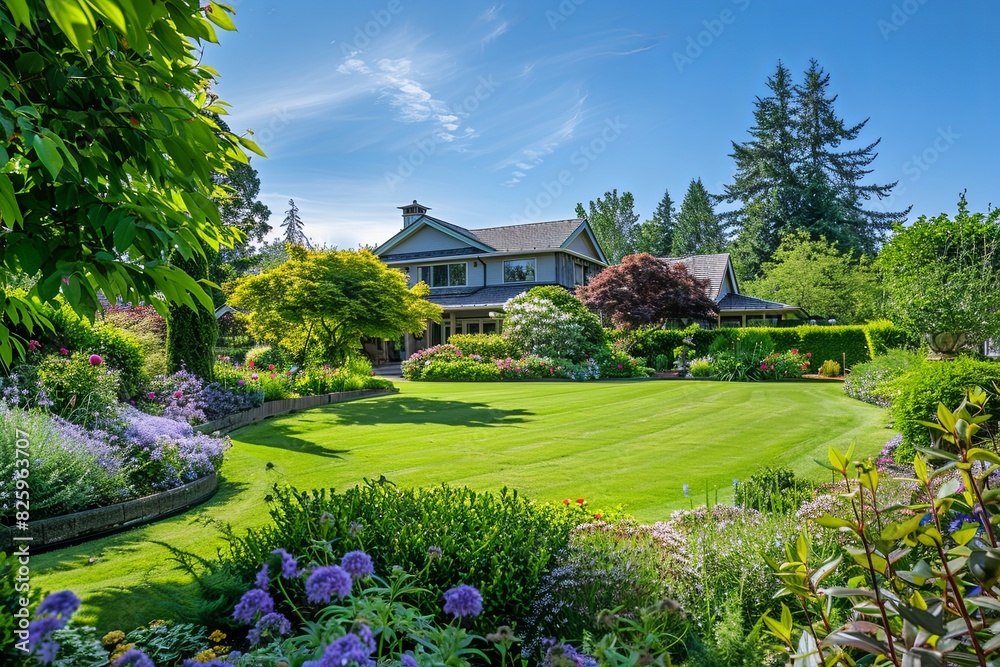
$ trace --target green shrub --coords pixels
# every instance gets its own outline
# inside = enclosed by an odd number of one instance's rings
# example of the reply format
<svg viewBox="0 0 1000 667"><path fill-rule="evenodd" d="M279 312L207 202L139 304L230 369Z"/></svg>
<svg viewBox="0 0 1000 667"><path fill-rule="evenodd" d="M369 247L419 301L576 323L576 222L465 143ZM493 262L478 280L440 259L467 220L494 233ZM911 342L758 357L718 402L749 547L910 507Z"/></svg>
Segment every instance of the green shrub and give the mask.
<svg viewBox="0 0 1000 667"><path fill-rule="evenodd" d="M493 363L488 361L480 361L467 357L450 361L433 361L423 369L422 379L426 381L493 381L502 379L500 369Z"/></svg>
<svg viewBox="0 0 1000 667"><path fill-rule="evenodd" d="M291 364L291 357L287 352L280 348L267 346L258 346L247 351L245 357L245 361L248 365L253 362L254 367L266 369L269 365L274 365L277 369L288 368Z"/></svg>
<svg viewBox="0 0 1000 667"><path fill-rule="evenodd" d="M623 350L620 344L611 344L600 351L594 358L598 366L601 379L644 377L650 374L652 370L641 365L639 361Z"/></svg>
<svg viewBox="0 0 1000 667"><path fill-rule="evenodd" d="M843 362L844 368L851 368L854 364L863 362L871 358L868 352L867 341L863 326L842 325L844 326L803 326L797 328L800 336L798 347L804 351L811 352L814 359L833 360Z"/></svg>
<svg viewBox="0 0 1000 667"><path fill-rule="evenodd" d="M453 345L462 351L464 355L478 354L485 359L493 360L506 358L515 354L509 342L503 337L497 334L455 334L449 338L449 344Z"/></svg>
<svg viewBox="0 0 1000 667"><path fill-rule="evenodd" d="M904 440L895 453L896 460L902 462L912 461L915 445L929 446L930 442L927 428L920 421L935 421L939 403L949 406L959 406L968 389L977 386L992 392L995 384L1000 384L1000 363L992 361L979 361L965 356L951 361L926 362L892 382L890 389L895 395L891 411L895 428L901 432ZM998 422L995 418L986 426L995 430Z"/></svg>
<svg viewBox="0 0 1000 667"><path fill-rule="evenodd" d="M425 369L434 361L453 361L459 359L464 354L457 346L449 344L443 344L420 350L414 353L402 363L401 367L404 378L411 380L422 380Z"/></svg>
<svg viewBox="0 0 1000 667"><path fill-rule="evenodd" d="M149 378L145 366L145 354L141 343L136 335L107 324L99 324L93 328L94 341L88 351L100 355L108 366L118 372L119 388L119 398L125 401L138 395Z"/></svg>
<svg viewBox="0 0 1000 667"><path fill-rule="evenodd" d="M839 362L827 359L823 362L817 371L820 376L833 378L839 377L841 373L841 366Z"/></svg>
<svg viewBox="0 0 1000 667"><path fill-rule="evenodd" d="M912 349L917 347L917 341L913 340L906 332L887 320L878 320L867 323L864 327L869 354L873 359L879 356L887 354L890 350L905 349Z"/></svg>
<svg viewBox="0 0 1000 667"><path fill-rule="evenodd" d="M672 366L672 361L670 356L663 354L659 354L655 356L654 367L657 372L662 372L669 371Z"/></svg>
<svg viewBox="0 0 1000 667"><path fill-rule="evenodd" d="M895 379L915 369L926 361L926 355L917 352L895 349L876 357L871 361L859 364L852 368L844 383L844 393L851 397L881 407L890 407L893 395L892 384Z"/></svg>
<svg viewBox="0 0 1000 667"><path fill-rule="evenodd" d="M692 361L689 366L689 372L692 377L711 377L714 373L712 362L709 358L700 358Z"/></svg>
<svg viewBox="0 0 1000 667"><path fill-rule="evenodd" d="M579 509L536 505L515 492L483 493L445 485L428 489L401 489L390 483L368 482L342 492L323 490L301 492L281 487L275 487L270 526L249 531L244 537L230 536L224 558L235 575L248 584L253 581L260 564L268 560L272 550L280 547L301 556L300 562L325 562L327 545L333 540L338 550L364 549L372 558L377 572L388 573L394 565L416 575L416 584L427 591L419 596L427 609L438 609L444 591L462 582L480 589L485 604L475 626L491 633L500 625L510 625L526 616L540 581L556 553L566 547L572 527L583 518Z"/></svg>
<svg viewBox="0 0 1000 667"><path fill-rule="evenodd" d="M630 352L648 359L655 359L661 355L667 358L666 370L672 369L675 359L674 350L680 346L684 337L683 330L671 329L643 329L631 333L632 341ZM620 339L624 333L616 330L608 333Z"/></svg>
<svg viewBox="0 0 1000 667"><path fill-rule="evenodd" d="M782 468L774 468L769 466L761 469L742 482L734 481L734 505L763 512L789 513L797 511L802 503L813 498L813 485L806 480L796 479L793 471Z"/></svg>
<svg viewBox="0 0 1000 667"><path fill-rule="evenodd" d="M104 363L97 365L91 364L88 355L76 353L68 357L48 357L38 367L38 377L42 388L52 403L52 410L69 421L83 425L90 425L101 419L113 416L119 393L118 372L110 370Z"/></svg>

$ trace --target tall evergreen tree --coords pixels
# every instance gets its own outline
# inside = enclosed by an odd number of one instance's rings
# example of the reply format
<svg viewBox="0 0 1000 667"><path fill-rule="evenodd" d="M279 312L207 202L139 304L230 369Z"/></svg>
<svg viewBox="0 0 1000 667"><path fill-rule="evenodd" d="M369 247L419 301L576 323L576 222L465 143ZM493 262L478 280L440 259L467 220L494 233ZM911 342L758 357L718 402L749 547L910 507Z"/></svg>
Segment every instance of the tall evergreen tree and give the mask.
<svg viewBox="0 0 1000 667"><path fill-rule="evenodd" d="M897 182L882 185L861 183L873 170L870 166L877 155L875 151L881 139L859 148L841 149L842 144L857 140L869 119L848 127L833 109L838 96L828 92L830 76L812 58L802 85L794 86L795 100L793 111L795 131L802 155L799 167L799 180L803 186L803 202L794 226L810 231L814 236L825 235L843 250L855 249L868 254L875 254L883 239L894 223L903 222L910 209L900 212L877 211L863 208L872 198L883 199L889 197Z"/></svg>
<svg viewBox="0 0 1000 667"><path fill-rule="evenodd" d="M692 180L682 203L674 230L671 254L678 257L694 254L709 254L722 252L725 246L725 238L722 226L712 207L711 199L700 178Z"/></svg>
<svg viewBox="0 0 1000 667"><path fill-rule="evenodd" d="M576 212L578 217L587 218L604 252L612 264L618 264L623 257L635 251L636 222L640 216L634 212L634 196L629 192L625 192L619 197L616 189L605 193L603 201L600 197L595 201L589 201L589 215L581 203L577 203Z"/></svg>
<svg viewBox="0 0 1000 667"><path fill-rule="evenodd" d="M759 278L762 264L770 259L782 234L804 229L815 239L824 236L843 250L874 254L892 223L903 221L909 211L888 212L865 209L867 201L889 197L896 184L865 184L880 140L856 149L842 147L845 143L856 141L868 120L849 127L833 111L837 96L828 94L829 77L813 59L801 85L793 85L788 69L781 62L767 83L770 94L755 101L754 126L749 129L750 139L743 143L733 142L733 157L736 167L735 179L717 199L737 205L724 216L734 232L733 260L741 279Z"/></svg>
<svg viewBox="0 0 1000 667"><path fill-rule="evenodd" d="M281 225L285 230L283 237L285 243L295 246L311 247L309 240L305 235L303 223L299 215L299 210L292 198L289 201L290 210L286 211L286 215Z"/></svg>
<svg viewBox="0 0 1000 667"><path fill-rule="evenodd" d="M636 228L635 253L647 253L659 257L668 256L671 252L673 241L674 214L673 209L674 203L669 195L669 191L665 190L663 197L657 207L652 218L645 221Z"/></svg>
<svg viewBox="0 0 1000 667"><path fill-rule="evenodd" d="M743 278L757 277L761 267L777 247L779 234L797 199L798 184L795 169L798 151L792 115L793 87L790 71L779 61L775 73L766 81L770 94L755 101L754 126L748 131L751 139L743 143L732 142L734 160L736 168L734 182L726 187L719 199L738 206L723 215L723 219L734 232L734 263Z"/></svg>
<svg viewBox="0 0 1000 667"><path fill-rule="evenodd" d="M214 311L207 308L202 303L196 303L194 308L180 304L170 304L168 312L166 337L167 369L170 374L185 369L208 382L214 380L214 351L218 336L218 324ZM208 263L205 257L194 255L189 259L185 259L176 251L171 258L171 264L181 270L196 281L208 278Z"/></svg>

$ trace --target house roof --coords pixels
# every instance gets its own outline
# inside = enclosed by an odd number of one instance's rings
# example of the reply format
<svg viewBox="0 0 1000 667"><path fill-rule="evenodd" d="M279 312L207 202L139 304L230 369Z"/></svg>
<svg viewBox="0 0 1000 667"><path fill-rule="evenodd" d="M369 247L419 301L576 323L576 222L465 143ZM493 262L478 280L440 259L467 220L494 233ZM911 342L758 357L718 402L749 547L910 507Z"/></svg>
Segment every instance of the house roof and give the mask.
<svg viewBox="0 0 1000 667"><path fill-rule="evenodd" d="M510 251L548 249L559 249L584 222L583 218L523 224L468 230L472 234L483 242L499 251Z"/></svg>
<svg viewBox="0 0 1000 667"><path fill-rule="evenodd" d="M805 310L801 307L758 298L742 294L733 293L729 293L718 302L719 312L734 311L801 311L805 314Z"/></svg>
<svg viewBox="0 0 1000 667"><path fill-rule="evenodd" d="M693 277L709 281L709 294L714 300L718 298L726 273L730 265L730 253L720 253L718 254L692 255L681 257L663 257L662 260L671 264L682 264Z"/></svg>
<svg viewBox="0 0 1000 667"><path fill-rule="evenodd" d="M470 230L427 215L422 215L376 249L375 253L387 261L404 261L410 259L441 257L479 252L520 252L563 249L581 233L587 233L597 250L600 262L608 263L585 219L581 218L533 223L527 223ZM391 254L392 249L424 226L430 226L470 245L455 250Z"/></svg>
<svg viewBox="0 0 1000 667"><path fill-rule="evenodd" d="M481 253L481 249L470 246L466 246L458 248L441 250L404 253L395 253L382 255L381 259L388 263L406 261L417 259L428 259L454 257Z"/></svg>
<svg viewBox="0 0 1000 667"><path fill-rule="evenodd" d="M529 289L545 283L522 284L514 285L491 285L478 287L448 288L435 289L426 299L431 302L439 305L446 309L481 307L501 307L510 299L523 293Z"/></svg>

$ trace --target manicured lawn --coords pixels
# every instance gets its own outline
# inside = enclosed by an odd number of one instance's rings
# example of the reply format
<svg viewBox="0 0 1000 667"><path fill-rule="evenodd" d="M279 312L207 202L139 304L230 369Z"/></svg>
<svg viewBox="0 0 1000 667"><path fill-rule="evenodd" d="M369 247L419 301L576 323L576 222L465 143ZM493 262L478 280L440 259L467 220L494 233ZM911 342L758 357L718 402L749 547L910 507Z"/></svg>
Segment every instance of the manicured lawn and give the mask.
<svg viewBox="0 0 1000 667"><path fill-rule="evenodd" d="M832 444L842 448L856 440L858 455L874 454L893 433L884 429L884 411L845 397L838 383L624 382L611 383L539 383L473 384L401 383L401 394L316 409L264 422L233 433L234 444L221 471L225 480L213 500L188 513L119 535L32 558L35 581L47 590L74 589L86 602L79 616L103 629L126 629L166 614L160 602L143 585L159 587L176 600L183 600L189 577L174 570L162 543L210 557L222 543L215 522L225 522L240 530L267 522L266 496L275 482L304 488L349 486L383 474L401 487L447 483L485 489L514 488L539 501L586 498L593 509L618 505L645 522L666 518L672 510L704 502L706 491L713 502L729 500L733 478L744 478L763 465L785 466L819 481L829 474L813 462ZM690 485L692 499L683 498L682 485Z"/></svg>

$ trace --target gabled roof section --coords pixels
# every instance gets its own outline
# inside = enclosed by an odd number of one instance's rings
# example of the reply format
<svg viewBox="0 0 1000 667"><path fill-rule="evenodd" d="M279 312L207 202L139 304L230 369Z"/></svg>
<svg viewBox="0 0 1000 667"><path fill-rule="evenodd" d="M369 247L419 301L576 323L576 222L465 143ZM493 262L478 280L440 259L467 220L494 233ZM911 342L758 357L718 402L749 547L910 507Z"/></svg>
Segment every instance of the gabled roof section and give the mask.
<svg viewBox="0 0 1000 667"><path fill-rule="evenodd" d="M729 273L736 294L739 294L738 283L730 259L729 253L721 253L717 254L695 255L680 257L664 257L660 259L671 264L682 264L694 278L709 281L709 296L717 301L727 272Z"/></svg>
<svg viewBox="0 0 1000 667"><path fill-rule="evenodd" d="M429 216L423 215L403 229L375 250L375 255L382 256L406 239L412 236L425 227L430 227L449 235L483 252L492 252L496 250L466 229Z"/></svg>
<svg viewBox="0 0 1000 667"><path fill-rule="evenodd" d="M586 221L581 219L564 220L521 224L470 230L478 239L502 252L560 249Z"/></svg>
<svg viewBox="0 0 1000 667"><path fill-rule="evenodd" d="M601 262L607 265L609 262L587 219L578 219L580 223L576 230L562 243L560 247L565 248L569 246L577 237L584 235L588 237L596 250L599 258Z"/></svg>
<svg viewBox="0 0 1000 667"><path fill-rule="evenodd" d="M797 311L806 312L803 308L796 306L736 293L729 293L719 301L718 305L721 312L750 310L753 311Z"/></svg>

